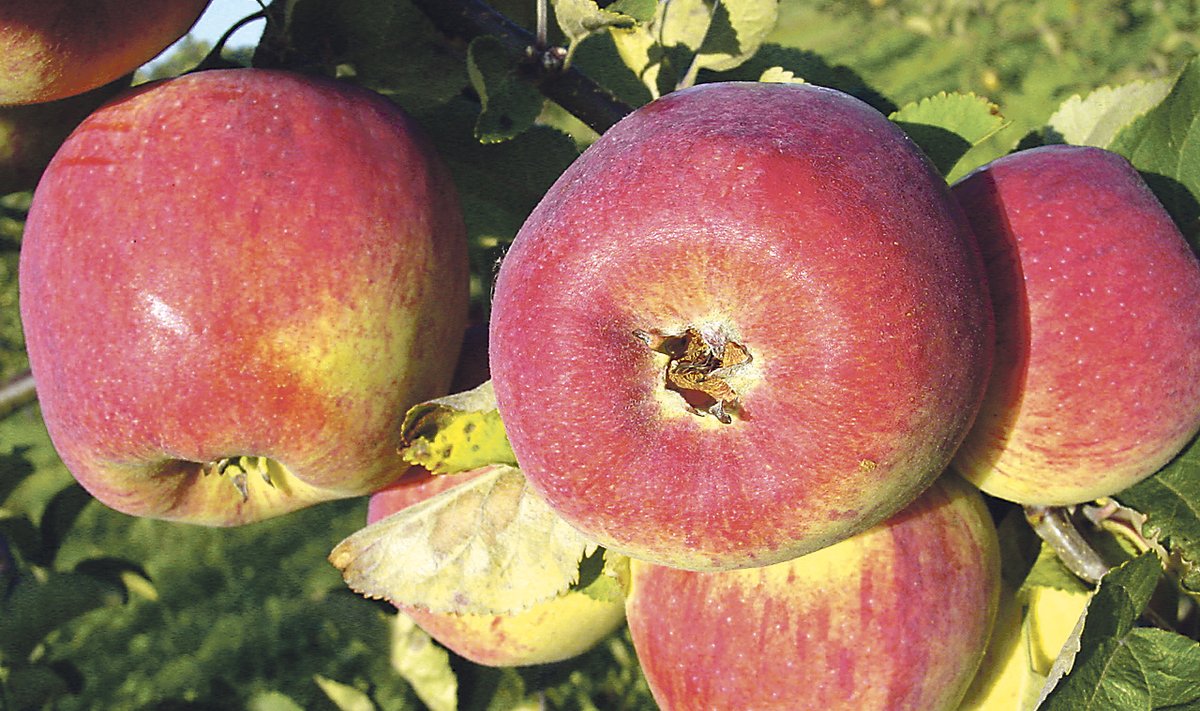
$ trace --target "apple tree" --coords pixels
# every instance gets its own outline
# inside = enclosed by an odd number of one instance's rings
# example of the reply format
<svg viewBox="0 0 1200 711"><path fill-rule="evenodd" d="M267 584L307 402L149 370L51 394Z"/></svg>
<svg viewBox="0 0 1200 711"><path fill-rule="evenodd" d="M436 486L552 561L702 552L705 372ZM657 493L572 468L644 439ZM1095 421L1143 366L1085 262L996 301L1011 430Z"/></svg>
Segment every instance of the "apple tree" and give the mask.
<svg viewBox="0 0 1200 711"><path fill-rule="evenodd" d="M198 3L174 2L170 21L116 12L72 29L72 3L16 1L0 14L0 155L0 531L0 708L677 708L767 704L819 689L821 705L890 708L891 688L853 668L941 653L921 707L1033 709L1191 708L1200 705L1200 321L1200 176L1192 135L1200 123L1200 25L1188 10L1142 2L1086 10L1043 1L1016 9L989 2L701 0L272 0L237 24L263 28L255 47L225 48L122 78L194 19ZM754 463L721 491L758 486L767 494L720 533L735 542L759 521L787 541L740 549L729 564L701 562L738 503L697 485L725 460ZM147 431L151 442L205 438L205 418L226 417L214 448L197 441L117 485L88 458ZM643 119L737 81L760 98L698 102L699 121ZM212 348L171 354L161 333L137 329L142 308L159 327L214 335ZM860 496L810 504L811 472L828 465ZM834 325L804 363L780 367L814 315ZM293 450L332 466L318 497L287 466ZM847 519L871 513L812 543L787 516ZM140 56L74 61L108 45L105 33L143 40ZM671 441L615 438L614 430L649 432L656 416L672 422ZM862 456L860 434L885 422L903 433ZM58 51L19 49L40 16ZM633 371L655 378L652 397L631 397ZM926 321L903 342L891 311ZM649 325L622 316L650 304L667 316ZM679 432L721 442L698 458ZM765 408L754 378L770 383L784 405ZM733 271L729 233L753 244ZM83 420L92 438L68 443L66 422ZM1043 262L1070 290L1034 283ZM663 503L655 475L686 484ZM291 441L248 436L260 420ZM408 268L412 253L458 266ZM825 420L797 427L801 400ZM288 394L314 384L323 408ZM240 515L253 496L268 500L264 515ZM897 485L892 459L919 469ZM771 259L813 252L775 272ZM718 302L734 326L711 327ZM828 97L804 114L797 96ZM165 515L181 500L200 516ZM957 620L934 634L921 619ZM412 360L436 375L403 375ZM330 459L327 441L356 452ZM151 380L166 369L190 379Z"/></svg>

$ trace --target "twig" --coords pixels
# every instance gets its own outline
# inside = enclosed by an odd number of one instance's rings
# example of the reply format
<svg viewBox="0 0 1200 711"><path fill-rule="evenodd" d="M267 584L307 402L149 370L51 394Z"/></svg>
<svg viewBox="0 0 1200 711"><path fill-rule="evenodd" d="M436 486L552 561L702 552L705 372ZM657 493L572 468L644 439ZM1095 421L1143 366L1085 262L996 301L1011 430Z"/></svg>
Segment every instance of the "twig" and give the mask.
<svg viewBox="0 0 1200 711"><path fill-rule="evenodd" d="M1109 571L1109 566L1082 536L1071 520L1065 508L1041 506L1024 506L1025 517L1039 537L1049 545L1066 567L1073 573L1090 584L1097 584L1103 575Z"/></svg>
<svg viewBox="0 0 1200 711"><path fill-rule="evenodd" d="M563 66L564 49L557 47L539 47L538 38L480 0L413 0L414 4L427 15L437 28L446 34L467 41L482 36L492 36L514 52L531 56L526 77L547 97L574 115L598 133L603 133L633 109L576 69Z"/></svg>
<svg viewBox="0 0 1200 711"><path fill-rule="evenodd" d="M24 406L36 400L36 391L33 376L29 371L25 371L6 382L0 385L0 420Z"/></svg>

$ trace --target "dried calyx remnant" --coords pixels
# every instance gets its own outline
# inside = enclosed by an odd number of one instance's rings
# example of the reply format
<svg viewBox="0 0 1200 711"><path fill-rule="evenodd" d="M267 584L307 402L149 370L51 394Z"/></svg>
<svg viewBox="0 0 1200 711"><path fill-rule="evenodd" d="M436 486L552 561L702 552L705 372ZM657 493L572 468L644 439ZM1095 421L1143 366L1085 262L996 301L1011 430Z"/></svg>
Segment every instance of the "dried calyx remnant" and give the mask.
<svg viewBox="0 0 1200 711"><path fill-rule="evenodd" d="M698 415L711 414L722 423L729 424L732 420L729 410L737 410L739 395L726 379L735 371L754 360L745 346L730 339L719 331L707 334L694 327L689 327L680 334L672 334L638 329L633 333L652 350L669 356L665 374L665 388L679 393L684 399L689 410Z"/></svg>
<svg viewBox="0 0 1200 711"><path fill-rule="evenodd" d="M267 457L255 456L237 456L224 458L208 462L201 467L201 472L206 476L212 474L219 475L229 475L232 483L241 495L244 502L249 500L248 477L250 473L257 473L270 486L274 487L270 470L270 461Z"/></svg>

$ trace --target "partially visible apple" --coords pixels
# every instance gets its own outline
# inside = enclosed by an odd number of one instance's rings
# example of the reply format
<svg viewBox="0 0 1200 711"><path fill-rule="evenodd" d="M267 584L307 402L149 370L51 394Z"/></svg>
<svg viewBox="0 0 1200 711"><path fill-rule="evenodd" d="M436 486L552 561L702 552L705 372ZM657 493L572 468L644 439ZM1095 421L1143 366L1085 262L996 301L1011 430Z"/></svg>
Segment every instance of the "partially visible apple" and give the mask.
<svg viewBox="0 0 1200 711"><path fill-rule="evenodd" d="M398 607L435 639L464 658L486 666L521 666L557 662L577 656L589 650L619 627L624 622L624 606L621 602L597 600L580 591L569 591L560 596L512 615L489 615L438 613L411 606ZM371 496L368 508L368 524L471 479L470 474L432 476L420 467L414 467L399 482Z"/></svg>
<svg viewBox="0 0 1200 711"><path fill-rule="evenodd" d="M985 254L997 323L996 361L984 406L954 462L955 468L989 494L1024 504L1069 505L1115 494L1160 469L1200 430L1200 263L1161 204L1127 160L1103 149L1061 145L1021 151L995 161L962 179L953 189L972 224Z"/></svg>
<svg viewBox="0 0 1200 711"><path fill-rule="evenodd" d="M968 227L941 177L903 132L871 107L845 94L811 85L718 82L672 93L634 112L602 136L559 178L524 224L498 271L490 325L491 369L498 405L518 461L536 490L573 526L610 549L662 564L693 569L728 569L780 562L836 542L884 520L916 497L945 468L971 423L985 389L991 356L991 320L983 269Z"/></svg>
<svg viewBox="0 0 1200 711"><path fill-rule="evenodd" d="M978 491L954 475L943 476L908 508L872 529L808 555L764 568L709 573L691 572L633 561L627 614L635 650L654 697L665 711L688 709L826 709L935 711L956 708L969 686L986 648L997 606L1000 581L998 540L994 525Z"/></svg>
<svg viewBox="0 0 1200 711"><path fill-rule="evenodd" d="M47 103L28 105L0 106L0 195L33 189L45 168L67 136L87 116L121 91L129 87L132 76L129 75L86 93Z"/></svg>
<svg viewBox="0 0 1200 711"><path fill-rule="evenodd" d="M48 102L79 94L113 81L139 67L188 32L207 6L208 0L6 0L0 6L0 105Z"/></svg>
<svg viewBox="0 0 1200 711"><path fill-rule="evenodd" d="M410 118L377 94L336 82L267 70L214 70L189 75L133 91L86 118L54 157L34 195L20 256L20 308L43 415L56 448L75 477L100 501L129 514L217 525L243 524L328 499L361 495L380 489L401 475L399 424L410 405L446 393L467 321L468 281L464 225L450 178Z"/></svg>

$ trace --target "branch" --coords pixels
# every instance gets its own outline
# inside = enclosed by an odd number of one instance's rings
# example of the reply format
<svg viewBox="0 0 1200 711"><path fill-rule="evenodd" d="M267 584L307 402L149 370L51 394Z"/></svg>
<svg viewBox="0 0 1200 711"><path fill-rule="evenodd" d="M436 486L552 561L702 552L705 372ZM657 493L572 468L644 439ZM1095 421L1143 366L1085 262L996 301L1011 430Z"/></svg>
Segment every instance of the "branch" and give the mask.
<svg viewBox="0 0 1200 711"><path fill-rule="evenodd" d="M530 56L528 79L547 97L574 115L598 133L602 133L634 109L574 68L563 66L564 51L560 48L540 46L535 36L480 0L412 0L414 5L427 15L437 28L445 34L468 42L478 36L490 36L496 38L512 51Z"/></svg>
<svg viewBox="0 0 1200 711"><path fill-rule="evenodd" d="M24 406L36 400L36 392L33 378L28 370L21 374L0 385L0 418L4 418Z"/></svg>
<svg viewBox="0 0 1200 711"><path fill-rule="evenodd" d="M1091 584L1096 584L1109 569L1108 565L1083 537L1073 523L1064 507L1024 506L1025 517L1038 536L1050 546L1069 570L1080 578Z"/></svg>

